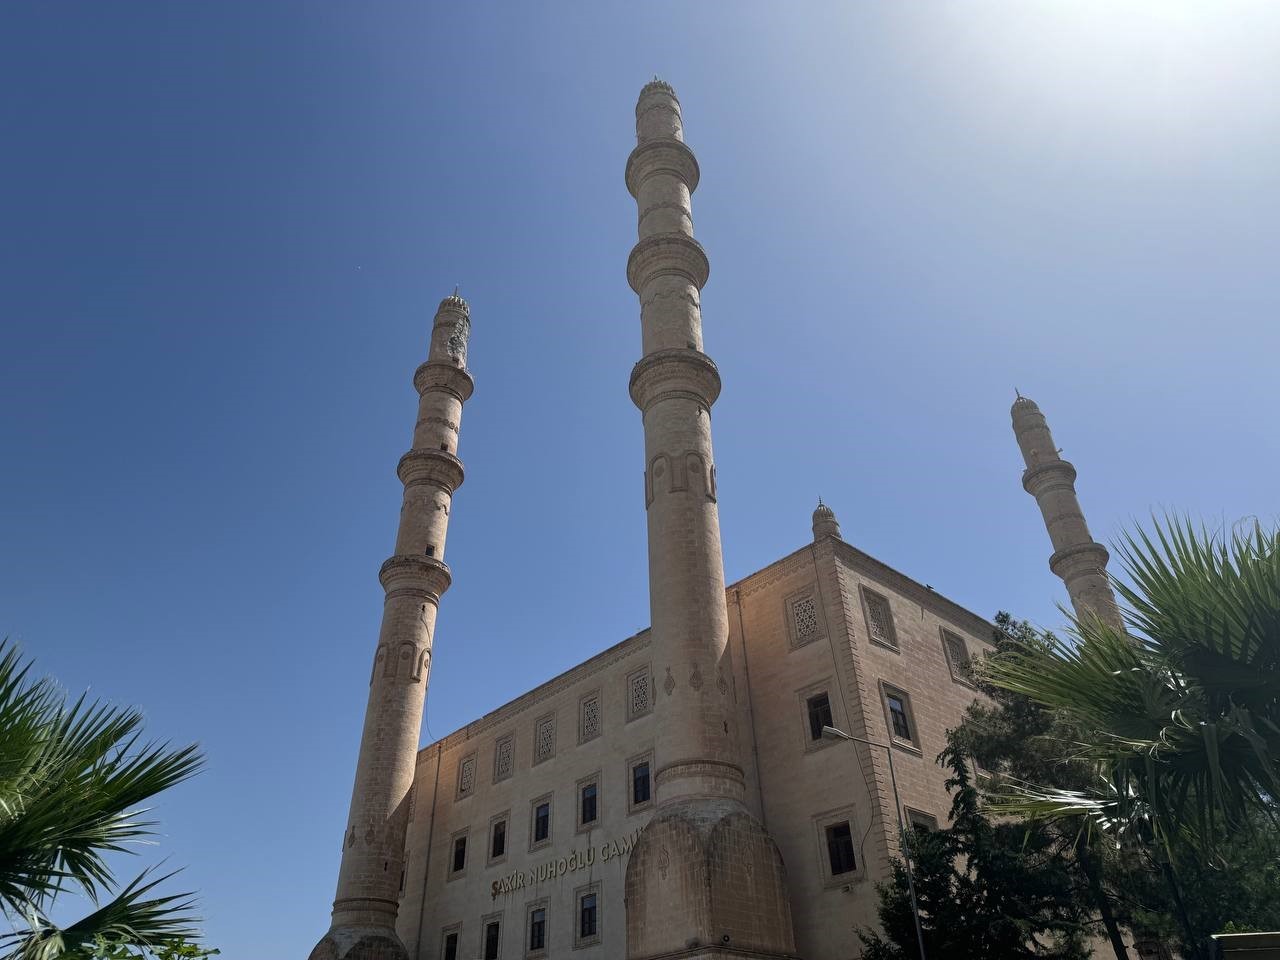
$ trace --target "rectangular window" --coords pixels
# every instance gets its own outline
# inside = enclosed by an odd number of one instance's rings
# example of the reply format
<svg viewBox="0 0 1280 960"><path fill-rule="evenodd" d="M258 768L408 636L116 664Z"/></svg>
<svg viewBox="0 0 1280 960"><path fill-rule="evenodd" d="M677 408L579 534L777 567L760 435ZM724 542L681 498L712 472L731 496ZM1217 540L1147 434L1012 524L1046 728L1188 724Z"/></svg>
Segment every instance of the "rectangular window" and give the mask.
<svg viewBox="0 0 1280 960"><path fill-rule="evenodd" d="M534 843L545 841L549 838L550 822L550 802L542 802L536 805L534 816L533 839Z"/></svg>
<svg viewBox="0 0 1280 960"><path fill-rule="evenodd" d="M913 737L906 706L905 699L902 695L895 693L886 693L886 699L893 735L898 738L909 742L913 742Z"/></svg>
<svg viewBox="0 0 1280 960"><path fill-rule="evenodd" d="M529 951L539 951L545 949L546 935L546 908L539 907L534 909L530 912L529 929Z"/></svg>
<svg viewBox="0 0 1280 960"><path fill-rule="evenodd" d="M491 840L490 859L499 859L505 855L506 833L506 820L500 820L492 824L491 835Z"/></svg>
<svg viewBox="0 0 1280 960"><path fill-rule="evenodd" d="M628 721L647 714L652 710L651 692L651 679L648 666L634 672L627 677L628 688L627 717Z"/></svg>
<svg viewBox="0 0 1280 960"><path fill-rule="evenodd" d="M923 812L907 808L907 818L909 825L912 830L926 833L936 831L938 827L937 820L932 816Z"/></svg>
<svg viewBox="0 0 1280 960"><path fill-rule="evenodd" d="M854 871L856 864L851 827L847 820L826 827L825 832L830 869L833 877Z"/></svg>
<svg viewBox="0 0 1280 960"><path fill-rule="evenodd" d="M459 936L458 932L450 932L445 936L442 954L444 960L457 960Z"/></svg>
<svg viewBox="0 0 1280 960"><path fill-rule="evenodd" d="M821 741L824 726L833 726L831 706L826 692L808 698L806 702L810 736L811 741Z"/></svg>
<svg viewBox="0 0 1280 960"><path fill-rule="evenodd" d="M650 767L647 760L634 765L632 769L632 803L635 807L650 801Z"/></svg>
<svg viewBox="0 0 1280 960"><path fill-rule="evenodd" d="M582 895L579 902L579 939L586 939L597 935L597 894L593 892Z"/></svg>
<svg viewBox="0 0 1280 960"><path fill-rule="evenodd" d="M600 718L601 714L599 693L594 693L580 699L579 734L579 743L584 743L594 739L600 735Z"/></svg>
<svg viewBox="0 0 1280 960"><path fill-rule="evenodd" d="M550 714L539 719L536 723L535 727L533 764L537 764L550 758L555 755L555 714Z"/></svg>
<svg viewBox="0 0 1280 960"><path fill-rule="evenodd" d="M863 595L869 636L873 641L897 649L896 636L889 601L884 597L864 588Z"/></svg>
<svg viewBox="0 0 1280 960"><path fill-rule="evenodd" d="M582 786L580 792L580 824L585 825L594 823L597 819L598 812L597 808L598 792L598 787L596 783L589 783Z"/></svg>
<svg viewBox="0 0 1280 960"><path fill-rule="evenodd" d="M465 867L467 838L465 835L455 838L452 859L452 872L455 873L461 872Z"/></svg>
<svg viewBox="0 0 1280 960"><path fill-rule="evenodd" d="M497 960L499 955L500 935L500 921L490 921L485 927L484 950L484 960Z"/></svg>

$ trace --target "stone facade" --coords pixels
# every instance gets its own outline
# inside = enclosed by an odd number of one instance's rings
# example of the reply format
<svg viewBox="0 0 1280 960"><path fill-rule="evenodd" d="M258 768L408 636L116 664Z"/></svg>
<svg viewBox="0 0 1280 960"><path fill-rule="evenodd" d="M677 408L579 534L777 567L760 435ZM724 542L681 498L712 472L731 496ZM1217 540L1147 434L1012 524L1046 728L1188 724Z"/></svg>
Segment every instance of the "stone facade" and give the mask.
<svg viewBox="0 0 1280 960"><path fill-rule="evenodd" d="M741 739L745 813L769 831L785 872L796 954L809 960L843 960L859 951L854 927L875 923L875 883L888 875L888 858L897 851L897 829L885 750L812 737L807 701L826 693L833 727L893 746L899 789L907 813L945 825L950 804L935 757L976 692L949 658L945 635L960 639L971 657L989 648L990 623L829 534L726 589L732 671L725 680ZM631 863L656 879L661 890L680 891L678 857L659 848L641 864L635 842L654 816L653 759L668 681L647 629L420 751L408 841L407 868L398 928L412 958L445 958L447 937L456 935L456 960L484 957L486 925L499 924L499 957L622 957L626 950L625 876ZM756 914L733 917L733 906L753 902L744 884L757 882L758 864L770 862L754 828L735 834L733 819L718 818L719 834L688 841L724 854L712 869L709 910L739 931L760 920ZM825 828L848 823L853 841L854 869L834 874ZM886 690L905 695L912 739L895 738L885 704ZM887 604L889 634L873 640L865 602L869 596ZM581 937L580 898L596 893L596 934ZM545 909L544 950L529 950L531 912ZM649 763L650 799L635 803L633 769ZM543 758L537 748L539 724L548 717L554 725L554 751ZM596 784L596 821L582 824L582 787ZM535 839L537 807L550 803L547 840ZM742 956L733 932L727 945L717 934L714 955ZM474 785L463 791L459 780L469 758L474 758ZM502 854L490 857L496 823L504 823ZM648 702L633 705L637 678L647 679ZM512 772L499 773L503 744L511 744ZM466 837L461 871L452 869L459 837Z"/></svg>

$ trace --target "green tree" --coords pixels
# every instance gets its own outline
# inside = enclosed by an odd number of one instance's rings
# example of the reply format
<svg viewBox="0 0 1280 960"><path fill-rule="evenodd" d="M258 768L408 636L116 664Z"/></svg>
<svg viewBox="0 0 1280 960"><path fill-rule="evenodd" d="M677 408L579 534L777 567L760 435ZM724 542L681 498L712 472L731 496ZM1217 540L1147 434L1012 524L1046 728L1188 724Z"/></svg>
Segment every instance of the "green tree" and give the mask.
<svg viewBox="0 0 1280 960"><path fill-rule="evenodd" d="M88 960L106 949L178 948L196 936L191 894L159 894L156 889L166 878L147 870L125 884L118 881L108 858L152 837L154 825L141 805L196 773L202 761L196 746L180 748L142 740L140 711L67 697L49 678L31 679L30 668L8 641L0 642L0 907L12 923L11 932L0 937L4 960ZM50 905L63 893L78 893L89 899L95 909L77 921L60 927L49 918Z"/></svg>
<svg viewBox="0 0 1280 960"><path fill-rule="evenodd" d="M1094 832L1158 870L1182 930L1185 949L1193 956L1207 956L1206 929L1198 927L1182 873L1190 855L1199 866L1220 868L1239 839L1274 835L1280 786L1280 536L1258 524L1229 536L1197 529L1188 521L1168 520L1125 537L1118 552L1132 585L1117 581L1130 631L1122 634L1095 619L1072 620L1070 643L1051 637L995 657L985 668L993 684L1048 708L1075 734L1065 756L1072 768L1089 772L1085 784L1052 778L1019 787L1005 804L1004 811L1039 817L1078 817Z"/></svg>
<svg viewBox="0 0 1280 960"><path fill-rule="evenodd" d="M946 785L953 795L950 828L934 831L915 830L910 838L916 893L927 955L952 960L1031 960L1082 960L1089 955L1084 945L1085 926L1074 883L1059 840L1045 829L1029 829L1022 823L991 821L982 810L965 753L949 746L938 759L952 770ZM879 918L883 933L860 931L865 960L916 960L918 952L904 864L894 860L892 878L879 886Z"/></svg>

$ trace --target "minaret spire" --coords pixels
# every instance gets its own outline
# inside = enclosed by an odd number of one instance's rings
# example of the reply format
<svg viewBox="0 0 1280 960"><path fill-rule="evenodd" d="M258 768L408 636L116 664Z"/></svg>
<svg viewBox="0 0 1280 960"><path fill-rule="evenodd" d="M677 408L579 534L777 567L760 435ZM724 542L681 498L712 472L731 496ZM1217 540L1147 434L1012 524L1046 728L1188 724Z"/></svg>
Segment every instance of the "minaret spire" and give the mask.
<svg viewBox="0 0 1280 960"><path fill-rule="evenodd" d="M397 472L405 488L394 555L383 564L379 576L385 595L382 623L373 662L367 707L348 822L343 837L341 865L330 930L311 953L311 960L402 960L408 956L394 929L403 867L410 790L414 778L420 729L440 597L450 585L451 573L443 558L452 495L463 480L463 465L456 455L462 406L472 393L473 381L465 366L470 327L468 304L456 292L442 301L434 318L428 358L417 370L412 381L420 396L412 449L402 457Z"/></svg>
<svg viewBox="0 0 1280 960"><path fill-rule="evenodd" d="M645 442L645 500L647 512L652 638L659 689L655 780L658 808L630 856L626 873L627 957L720 957L721 940L756 957L793 956L794 940L783 865L774 842L744 806L744 775L739 751L728 639L728 626L710 411L722 387L716 366L704 352L699 294L708 277L708 258L693 237L690 196L700 180L697 160L684 142L681 109L671 85L656 79L643 87L636 107L637 145L627 161L626 182L639 207L638 240L628 260L628 282L640 298L643 356L631 374L630 395L642 414ZM744 873L754 879L745 887L736 878ZM739 899L720 894L731 885Z"/></svg>
<svg viewBox="0 0 1280 960"><path fill-rule="evenodd" d="M1049 562L1051 572L1063 579L1078 618L1096 617L1117 630L1124 630L1124 624L1105 570L1109 555L1105 547L1092 539L1075 491L1076 470L1071 463L1061 458L1044 416L1035 402L1018 393L1011 411L1013 428L1026 465L1022 485L1036 500L1042 513L1054 550Z"/></svg>

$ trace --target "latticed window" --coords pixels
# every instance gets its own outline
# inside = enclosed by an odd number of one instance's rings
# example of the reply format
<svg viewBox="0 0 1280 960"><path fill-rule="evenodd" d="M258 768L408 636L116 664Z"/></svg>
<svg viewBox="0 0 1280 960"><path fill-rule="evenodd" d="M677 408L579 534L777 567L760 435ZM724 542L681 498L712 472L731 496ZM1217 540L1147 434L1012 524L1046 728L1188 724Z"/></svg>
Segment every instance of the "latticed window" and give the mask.
<svg viewBox="0 0 1280 960"><path fill-rule="evenodd" d="M580 710L580 717L579 738L580 742L586 742L600 735L600 704L598 696L593 695L581 701Z"/></svg>
<svg viewBox="0 0 1280 960"><path fill-rule="evenodd" d="M555 719L553 715L540 719L537 723L535 732L534 753L534 763L545 760L553 756L555 751Z"/></svg>
<svg viewBox="0 0 1280 960"><path fill-rule="evenodd" d="M815 598L811 596L806 596L791 602L791 612L794 644L799 645L815 639L818 633L818 618Z"/></svg>
<svg viewBox="0 0 1280 960"><path fill-rule="evenodd" d="M971 673L971 663L966 644L963 638L949 631L943 631L943 640L953 677L959 680L969 680Z"/></svg>
<svg viewBox="0 0 1280 960"><path fill-rule="evenodd" d="M458 787L457 794L459 798L466 797L474 791L476 762L474 754L462 759L459 769Z"/></svg>
<svg viewBox="0 0 1280 960"><path fill-rule="evenodd" d="M896 638L892 617L888 601L884 597L866 590L864 594L869 634L872 640L893 647L897 647Z"/></svg>
<svg viewBox="0 0 1280 960"><path fill-rule="evenodd" d="M651 678L647 668L630 675L628 679L629 692L628 713L628 718L634 718L648 713L652 707L651 694Z"/></svg>
<svg viewBox="0 0 1280 960"><path fill-rule="evenodd" d="M508 735L496 741L495 753L494 778L495 782L505 779L513 773L513 757L514 747L512 735Z"/></svg>

